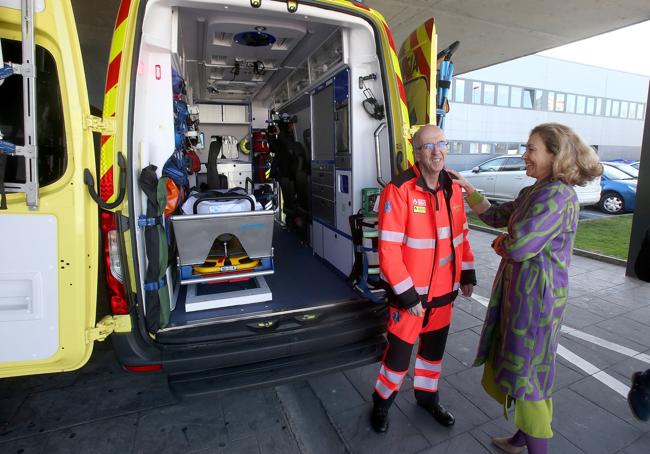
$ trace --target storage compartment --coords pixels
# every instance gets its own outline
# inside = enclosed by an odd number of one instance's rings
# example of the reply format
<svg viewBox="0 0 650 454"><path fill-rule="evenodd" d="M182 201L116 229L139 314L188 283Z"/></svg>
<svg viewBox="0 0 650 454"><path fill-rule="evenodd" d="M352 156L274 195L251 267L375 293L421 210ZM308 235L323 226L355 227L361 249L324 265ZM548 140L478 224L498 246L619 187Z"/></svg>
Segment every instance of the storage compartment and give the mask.
<svg viewBox="0 0 650 454"><path fill-rule="evenodd" d="M188 172L180 206L189 198L239 188L256 198L249 210L229 212L190 199L191 211L168 213L164 225L168 240L170 261L165 279L169 294L170 318L160 335L199 326L209 326L237 320L328 307L363 299L346 280L353 264L353 248L346 217L360 209L361 197L354 189L375 185L373 135L380 121L367 115L361 106L364 96L354 80L374 74L366 83L383 104L383 81L372 27L358 17L300 4L300 15L288 14L282 2L268 2L258 10L247 5L150 0L145 14L139 60L143 64L136 77L133 142L136 146L138 171L153 163L159 177L183 177L183 166L193 165L191 154L197 154L199 168ZM191 122L179 148L176 144L177 175L170 173L169 160L178 131L173 104L181 100L189 106ZM140 291L145 294L146 254L144 227L139 226L134 246L141 279ZM145 217L147 198L135 197L134 216ZM182 93L171 89L175 72L184 79L186 87ZM152 65L159 65L162 78L155 77ZM134 171L133 188L139 192L140 184ZM382 141L389 142L386 129Z"/></svg>

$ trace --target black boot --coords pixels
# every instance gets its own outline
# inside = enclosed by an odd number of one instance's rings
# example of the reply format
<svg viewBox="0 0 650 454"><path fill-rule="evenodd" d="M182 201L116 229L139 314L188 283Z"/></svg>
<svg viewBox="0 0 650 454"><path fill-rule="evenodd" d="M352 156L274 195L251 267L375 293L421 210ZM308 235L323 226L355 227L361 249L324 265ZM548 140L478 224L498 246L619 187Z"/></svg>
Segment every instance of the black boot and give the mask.
<svg viewBox="0 0 650 454"><path fill-rule="evenodd" d="M644 372L635 372L632 377L632 382L630 391L629 391L627 400L634 416L642 421L646 421L650 420L650 369Z"/></svg>
<svg viewBox="0 0 650 454"><path fill-rule="evenodd" d="M455 422L455 418L452 413L447 410L443 405L439 403L438 392L433 393L417 390L415 391L417 404L429 412L438 423L444 426L452 426Z"/></svg>
<svg viewBox="0 0 650 454"><path fill-rule="evenodd" d="M388 411L397 393L393 393L388 399L382 399L375 391L373 394L373 407L371 415L371 425L374 431L378 433L383 433L387 431L389 427L389 422Z"/></svg>

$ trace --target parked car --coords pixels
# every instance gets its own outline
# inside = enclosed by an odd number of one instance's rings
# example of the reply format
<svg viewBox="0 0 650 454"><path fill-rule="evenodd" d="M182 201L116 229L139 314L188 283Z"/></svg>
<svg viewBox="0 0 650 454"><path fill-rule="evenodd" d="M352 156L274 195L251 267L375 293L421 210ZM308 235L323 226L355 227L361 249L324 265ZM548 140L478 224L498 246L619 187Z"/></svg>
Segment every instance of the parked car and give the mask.
<svg viewBox="0 0 650 454"><path fill-rule="evenodd" d="M631 166L638 170L639 170L640 166L640 161L636 161L631 164Z"/></svg>
<svg viewBox="0 0 650 454"><path fill-rule="evenodd" d="M637 179L617 167L607 162L603 163L604 172L601 178L601 189L602 193L599 204L600 209L605 212L611 214L617 214L634 211L636 199Z"/></svg>
<svg viewBox="0 0 650 454"><path fill-rule="evenodd" d="M604 161L603 164L611 165L626 173L634 178L638 179L639 172L638 167L634 167L634 165L626 163L615 161Z"/></svg>
<svg viewBox="0 0 650 454"><path fill-rule="evenodd" d="M486 161L470 170L459 172L489 199L500 202L511 201L515 199L523 188L534 184L535 179L526 175L525 164L521 155L504 155ZM597 204L600 200L601 190L599 178L582 187L574 186L581 206Z"/></svg>

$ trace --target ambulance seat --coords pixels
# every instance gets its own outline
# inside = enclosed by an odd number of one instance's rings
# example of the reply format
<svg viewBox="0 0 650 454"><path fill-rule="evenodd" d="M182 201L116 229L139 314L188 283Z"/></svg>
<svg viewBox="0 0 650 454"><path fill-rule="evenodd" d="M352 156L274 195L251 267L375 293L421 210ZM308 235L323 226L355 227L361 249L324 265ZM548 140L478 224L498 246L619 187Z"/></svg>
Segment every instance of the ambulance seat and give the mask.
<svg viewBox="0 0 650 454"><path fill-rule="evenodd" d="M207 167L207 184L210 189L228 189L228 180L226 176L218 173L217 168L217 164L222 145L222 140L221 136L213 136L214 140L210 143Z"/></svg>

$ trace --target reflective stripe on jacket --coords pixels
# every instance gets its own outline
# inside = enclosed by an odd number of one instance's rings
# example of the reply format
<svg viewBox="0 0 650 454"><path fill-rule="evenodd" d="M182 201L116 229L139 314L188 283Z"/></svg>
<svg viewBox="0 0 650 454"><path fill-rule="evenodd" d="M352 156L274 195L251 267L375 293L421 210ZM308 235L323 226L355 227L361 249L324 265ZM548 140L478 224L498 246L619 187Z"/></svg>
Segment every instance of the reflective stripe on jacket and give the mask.
<svg viewBox="0 0 650 454"><path fill-rule="evenodd" d="M379 258L382 277L391 287L394 293L393 304L405 308L413 307L422 300L425 306L436 307L451 303L457 295L460 284L475 283L474 258L467 238L468 228L461 188L452 184L451 179L444 170L440 174L438 186L435 191L428 189L417 167L412 167L393 179L382 191L379 207Z"/></svg>

